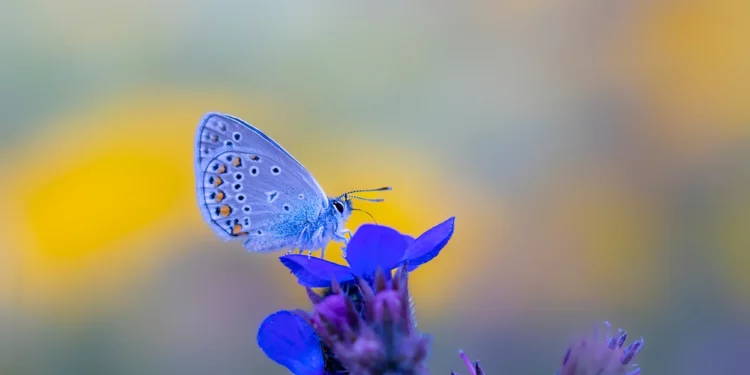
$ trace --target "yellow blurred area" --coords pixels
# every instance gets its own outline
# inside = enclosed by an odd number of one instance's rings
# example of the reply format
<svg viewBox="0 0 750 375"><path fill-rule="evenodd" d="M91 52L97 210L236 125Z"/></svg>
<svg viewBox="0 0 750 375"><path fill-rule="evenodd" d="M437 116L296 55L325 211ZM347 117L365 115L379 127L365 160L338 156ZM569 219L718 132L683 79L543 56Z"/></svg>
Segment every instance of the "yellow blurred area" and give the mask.
<svg viewBox="0 0 750 375"><path fill-rule="evenodd" d="M210 99L191 97L175 92L166 101L158 95L142 93L100 105L97 109L83 113L71 113L65 118L54 120L58 131L9 150L2 157L14 161L4 173L16 176L2 191L4 211L3 225L9 228L9 248L14 249L21 292L26 303L61 308L91 297L87 293L101 289L111 292L114 286L132 279L137 272L142 272L167 254L158 247L168 241L183 241L184 234L195 230L200 225L194 205L192 164L193 150L191 146L195 116L183 108L205 103L233 103L230 99Z"/></svg>
<svg viewBox="0 0 750 375"><path fill-rule="evenodd" d="M559 192L550 194L550 200L543 203L549 205L538 225L548 230L550 237L546 239L547 243L558 244L551 251L566 253L574 259L568 266L574 273L560 272L560 304L577 294L583 300L590 299L592 294L598 296L599 301L604 301L601 296L611 296L606 301L614 306L623 303L621 307L647 304L653 307L661 303L658 297L663 291L658 273L659 261L640 262L641 259L648 259L658 241L657 231L662 230L661 224L664 219L658 211L654 210L646 195L639 191L628 181L605 170L594 169L595 173L577 177L567 185L558 186ZM617 264L637 269L637 275L612 277ZM575 285L581 282L581 276L585 280L609 280L605 283L592 283L582 288ZM566 277L573 278L574 282L566 282Z"/></svg>
<svg viewBox="0 0 750 375"><path fill-rule="evenodd" d="M750 53L747 41L750 34L750 2L739 0L706 1L692 0L682 2L677 6L671 2L657 2L643 22L633 26L637 36L633 41L632 58L641 70L655 111L655 117L650 125L657 132L664 132L662 141L666 143L678 142L672 148L688 155L717 152L729 142L736 141L737 137L747 139L750 135Z"/></svg>

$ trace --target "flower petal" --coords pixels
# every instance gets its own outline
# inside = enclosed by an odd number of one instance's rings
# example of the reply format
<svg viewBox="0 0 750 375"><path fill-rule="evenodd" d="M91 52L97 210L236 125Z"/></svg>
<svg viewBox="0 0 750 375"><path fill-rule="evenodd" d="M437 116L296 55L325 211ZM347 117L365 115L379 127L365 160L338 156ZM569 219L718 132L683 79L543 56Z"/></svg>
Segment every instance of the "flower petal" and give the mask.
<svg viewBox="0 0 750 375"><path fill-rule="evenodd" d="M408 267L409 271L413 271L420 265L432 260L442 249L448 242L453 234L455 217L451 218L440 224L428 230L411 243L406 250L402 261L408 261Z"/></svg>
<svg viewBox="0 0 750 375"><path fill-rule="evenodd" d="M344 266L317 258L299 254L286 255L279 258L282 263L298 278L298 283L304 286L313 288L320 287L329 287L334 276L338 282L343 282L353 280L354 276L349 268Z"/></svg>
<svg viewBox="0 0 750 375"><path fill-rule="evenodd" d="M300 316L292 312L282 310L267 317L261 324L258 332L257 343L266 355L271 359L287 368L295 375L324 375L324 359L319 339L310 325Z"/></svg>
<svg viewBox="0 0 750 375"><path fill-rule="evenodd" d="M414 238L408 235L405 234L403 235L405 239L407 244L407 249L415 240Z"/></svg>
<svg viewBox="0 0 750 375"><path fill-rule="evenodd" d="M407 246L407 238L394 229L383 226L369 224L365 224L358 229L347 246L346 253L346 258L353 272L357 275L366 279L372 278L378 268L382 268L385 273L390 274L391 269L395 268L403 256Z"/></svg>

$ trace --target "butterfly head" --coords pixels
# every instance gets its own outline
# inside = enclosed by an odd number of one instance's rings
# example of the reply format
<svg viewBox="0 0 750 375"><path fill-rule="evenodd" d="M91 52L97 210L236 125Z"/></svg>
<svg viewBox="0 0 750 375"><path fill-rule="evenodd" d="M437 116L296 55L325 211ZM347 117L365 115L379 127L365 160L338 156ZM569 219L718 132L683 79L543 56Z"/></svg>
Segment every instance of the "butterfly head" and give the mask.
<svg viewBox="0 0 750 375"><path fill-rule="evenodd" d="M351 200L344 196L343 197L329 198L330 206L335 215L344 219L347 220L351 214L354 209Z"/></svg>
<svg viewBox="0 0 750 375"><path fill-rule="evenodd" d="M368 214L367 212L353 207L353 199L361 200L371 202L381 202L385 200L381 198L367 198L358 196L352 194L367 192L387 191L392 189L389 187L381 187L383 188L350 191L335 198L329 198L330 204L334 213L339 215L343 220L347 220L353 211L362 211Z"/></svg>

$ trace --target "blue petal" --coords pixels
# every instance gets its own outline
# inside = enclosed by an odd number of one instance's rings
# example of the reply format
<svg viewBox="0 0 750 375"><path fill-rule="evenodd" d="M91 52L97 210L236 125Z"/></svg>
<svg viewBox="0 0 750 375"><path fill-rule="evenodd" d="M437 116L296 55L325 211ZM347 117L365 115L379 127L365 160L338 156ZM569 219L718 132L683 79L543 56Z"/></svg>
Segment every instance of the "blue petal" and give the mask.
<svg viewBox="0 0 750 375"><path fill-rule="evenodd" d="M415 240L414 238L408 235L403 235L406 241L407 247L411 245Z"/></svg>
<svg viewBox="0 0 750 375"><path fill-rule="evenodd" d="M408 261L408 270L413 271L420 265L425 263L437 256L442 249L448 242L453 234L455 216L440 224L430 229L421 235L409 245L404 254L403 261Z"/></svg>
<svg viewBox="0 0 750 375"><path fill-rule="evenodd" d="M378 268L381 268L387 273L398 265L403 256L408 244L406 237L395 230L388 227L368 224L364 224L358 229L346 249L348 263L355 274L364 278L370 278Z"/></svg>
<svg viewBox="0 0 750 375"><path fill-rule="evenodd" d="M312 257L305 255L295 254L293 255L287 255L280 257L280 261L298 278L298 283L304 286L313 288L318 287L329 287L334 276L339 283L355 279L350 268L318 258Z"/></svg>
<svg viewBox="0 0 750 375"><path fill-rule="evenodd" d="M282 310L269 316L261 323L257 338L258 345L269 358L289 369L295 375L324 375L324 359L320 344L320 340L313 330L302 317L289 311Z"/></svg>

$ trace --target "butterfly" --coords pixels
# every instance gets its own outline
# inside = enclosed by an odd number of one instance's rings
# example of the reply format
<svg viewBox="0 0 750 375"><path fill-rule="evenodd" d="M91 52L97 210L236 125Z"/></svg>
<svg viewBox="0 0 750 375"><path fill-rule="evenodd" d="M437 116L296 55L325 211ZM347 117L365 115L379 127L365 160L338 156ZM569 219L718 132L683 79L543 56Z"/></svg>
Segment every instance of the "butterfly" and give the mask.
<svg viewBox="0 0 750 375"><path fill-rule="evenodd" d="M251 252L268 252L289 249L288 254L296 250L302 253L320 249L323 258L326 245L332 240L347 244L352 232L345 228L346 221L356 209L352 204L353 199L375 202L384 200L351 195L358 193L391 190L390 187L351 191L336 197L328 197L313 176L292 156L272 139L256 128L239 118L226 114L209 112L201 120L197 130L195 167L198 205L204 219L219 237L225 240L244 240L244 247Z"/></svg>

